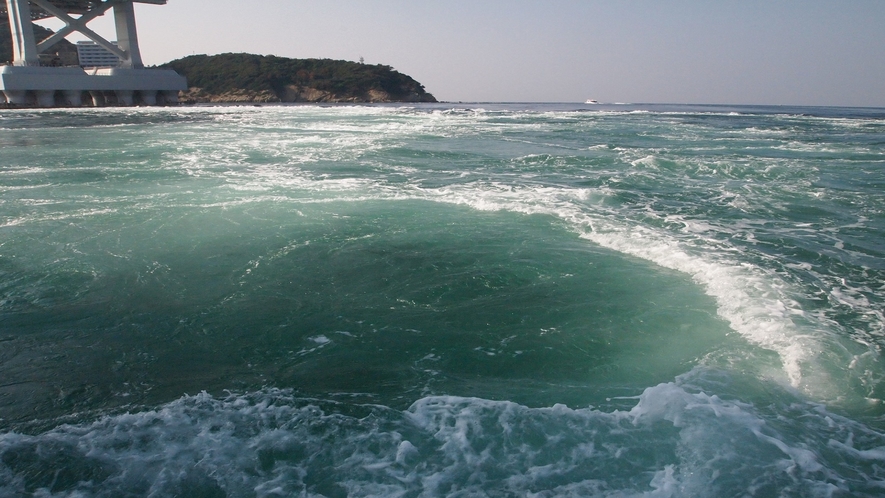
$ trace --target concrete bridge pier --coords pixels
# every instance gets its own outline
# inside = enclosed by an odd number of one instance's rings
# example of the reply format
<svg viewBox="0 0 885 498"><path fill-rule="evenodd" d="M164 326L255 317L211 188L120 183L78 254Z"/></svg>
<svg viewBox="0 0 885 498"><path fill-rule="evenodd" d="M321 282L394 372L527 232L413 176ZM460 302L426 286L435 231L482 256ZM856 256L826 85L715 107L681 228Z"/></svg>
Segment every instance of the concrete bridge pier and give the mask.
<svg viewBox="0 0 885 498"><path fill-rule="evenodd" d="M82 96L83 92L79 90L69 90L63 92L64 99L66 105L74 107L79 107L83 105Z"/></svg>
<svg viewBox="0 0 885 498"><path fill-rule="evenodd" d="M20 106L25 106L28 104L27 99L27 90L15 90L5 89L3 92L5 96L8 103L13 105Z"/></svg>
<svg viewBox="0 0 885 498"><path fill-rule="evenodd" d="M134 106L134 90L117 90L113 93L115 93L118 105L127 106Z"/></svg>
<svg viewBox="0 0 885 498"><path fill-rule="evenodd" d="M89 93L91 97L92 103L94 107L104 107L106 104L106 100L103 92L99 91L90 91Z"/></svg>
<svg viewBox="0 0 885 498"><path fill-rule="evenodd" d="M55 107L55 90L35 90L36 98L36 103L38 107Z"/></svg>
<svg viewBox="0 0 885 498"><path fill-rule="evenodd" d="M140 91L140 97L143 104L149 106L153 106L157 105L158 101L157 96L158 92L150 91Z"/></svg>

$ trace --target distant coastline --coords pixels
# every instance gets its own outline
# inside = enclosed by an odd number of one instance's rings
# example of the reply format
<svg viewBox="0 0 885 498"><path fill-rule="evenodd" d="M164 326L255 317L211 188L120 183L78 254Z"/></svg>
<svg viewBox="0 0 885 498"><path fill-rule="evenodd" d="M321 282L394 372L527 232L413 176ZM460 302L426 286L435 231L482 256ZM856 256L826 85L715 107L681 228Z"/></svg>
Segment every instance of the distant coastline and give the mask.
<svg viewBox="0 0 885 498"><path fill-rule="evenodd" d="M189 89L179 95L182 103L263 103L282 102L333 103L438 102L434 96L426 91L422 85L411 77L384 65L372 65L348 61L324 59L296 59L240 53L229 53L217 55L194 55L166 63L159 67L172 69L187 78Z"/></svg>

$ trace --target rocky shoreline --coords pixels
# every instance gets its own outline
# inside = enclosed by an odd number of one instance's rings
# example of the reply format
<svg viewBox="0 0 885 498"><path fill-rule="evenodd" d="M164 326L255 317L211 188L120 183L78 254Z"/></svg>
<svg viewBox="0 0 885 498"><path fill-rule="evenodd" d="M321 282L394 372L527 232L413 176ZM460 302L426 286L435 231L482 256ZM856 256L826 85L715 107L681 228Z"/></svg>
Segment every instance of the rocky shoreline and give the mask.
<svg viewBox="0 0 885 498"><path fill-rule="evenodd" d="M179 101L186 104L205 103L381 103L404 102L436 102L436 99L428 99L424 96L415 93L402 98L394 98L388 93L382 90L370 90L364 95L359 96L349 95L337 95L330 92L308 87L287 86L282 94L267 90L256 90L238 89L217 93L208 92L199 87L193 87L179 93Z"/></svg>

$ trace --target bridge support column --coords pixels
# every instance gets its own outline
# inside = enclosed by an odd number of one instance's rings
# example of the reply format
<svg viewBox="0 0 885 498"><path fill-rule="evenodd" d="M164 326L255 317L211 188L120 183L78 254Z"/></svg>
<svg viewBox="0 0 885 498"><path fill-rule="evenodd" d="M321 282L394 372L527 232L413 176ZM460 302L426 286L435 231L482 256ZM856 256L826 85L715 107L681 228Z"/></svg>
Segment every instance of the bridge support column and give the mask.
<svg viewBox="0 0 885 498"><path fill-rule="evenodd" d="M128 106L132 106L134 103L134 91L130 90L116 90L115 93L117 100L117 105Z"/></svg>
<svg viewBox="0 0 885 498"><path fill-rule="evenodd" d="M149 106L153 106L157 105L157 93L159 92L153 91L141 91L140 94L141 102L145 105Z"/></svg>
<svg viewBox="0 0 885 498"><path fill-rule="evenodd" d="M89 92L95 107L102 107L106 105L106 100L102 91L91 91Z"/></svg>
<svg viewBox="0 0 885 498"><path fill-rule="evenodd" d="M113 5L117 38L117 45L128 57L123 62L123 67L134 68L144 68L138 43L133 2L130 0Z"/></svg>
<svg viewBox="0 0 885 498"><path fill-rule="evenodd" d="M82 96L82 91L76 90L69 90L64 92L64 98L67 105L75 107L79 107L83 105Z"/></svg>
<svg viewBox="0 0 885 498"><path fill-rule="evenodd" d="M31 18L31 12L28 0L6 0L13 47L13 64L17 66L39 66L39 54L35 40Z"/></svg>
<svg viewBox="0 0 885 498"><path fill-rule="evenodd" d="M28 104L27 99L27 90L4 90L3 92L5 96L8 103L13 105L24 106Z"/></svg>
<svg viewBox="0 0 885 498"><path fill-rule="evenodd" d="M55 103L55 90L39 90L35 91L36 97L36 102L38 107L54 107Z"/></svg>

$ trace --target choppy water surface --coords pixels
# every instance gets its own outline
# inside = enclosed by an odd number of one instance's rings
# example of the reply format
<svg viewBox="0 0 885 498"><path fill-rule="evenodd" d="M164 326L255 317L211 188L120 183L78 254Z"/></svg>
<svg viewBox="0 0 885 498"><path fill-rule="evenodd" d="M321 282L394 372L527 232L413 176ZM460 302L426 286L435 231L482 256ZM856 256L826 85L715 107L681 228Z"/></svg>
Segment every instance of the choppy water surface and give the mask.
<svg viewBox="0 0 885 498"><path fill-rule="evenodd" d="M879 496L885 492L885 371L881 353L885 337L885 111L875 109L441 104L416 107L283 106L2 111L0 124L0 496Z"/></svg>

